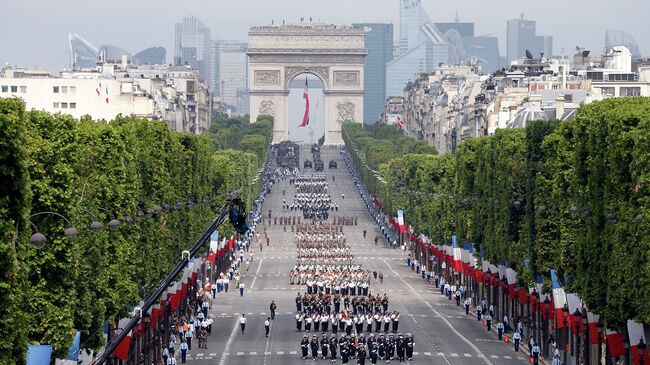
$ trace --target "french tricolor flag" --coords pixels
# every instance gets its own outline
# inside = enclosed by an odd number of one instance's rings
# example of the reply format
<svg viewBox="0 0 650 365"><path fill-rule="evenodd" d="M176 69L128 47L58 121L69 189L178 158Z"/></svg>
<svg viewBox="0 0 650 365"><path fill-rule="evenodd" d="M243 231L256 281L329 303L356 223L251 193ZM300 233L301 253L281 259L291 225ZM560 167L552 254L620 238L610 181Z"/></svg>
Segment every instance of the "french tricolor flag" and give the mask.
<svg viewBox="0 0 650 365"><path fill-rule="evenodd" d="M98 84L98 87L96 89L97 96L100 96L102 92L103 88L102 87L101 80Z"/></svg>
<svg viewBox="0 0 650 365"><path fill-rule="evenodd" d="M404 219L404 214L403 210L398 210L397 212L398 218L398 222L400 233L405 233L406 231L406 229Z"/></svg>
<svg viewBox="0 0 650 365"><path fill-rule="evenodd" d="M109 93L108 86L106 83L105 90L105 101L108 105L109 101Z"/></svg>
<svg viewBox="0 0 650 365"><path fill-rule="evenodd" d="M305 110L301 124L298 126L303 127L304 127L308 125L309 121L309 111L310 107L308 91L308 81L306 77L305 82L305 86L303 94L303 98L305 99Z"/></svg>
<svg viewBox="0 0 650 365"><path fill-rule="evenodd" d="M550 273L551 271L552 290L553 300L556 323L557 328L561 328L564 327L564 314L563 309L567 302L566 295L564 289L561 287L557 277L557 271L551 268Z"/></svg>

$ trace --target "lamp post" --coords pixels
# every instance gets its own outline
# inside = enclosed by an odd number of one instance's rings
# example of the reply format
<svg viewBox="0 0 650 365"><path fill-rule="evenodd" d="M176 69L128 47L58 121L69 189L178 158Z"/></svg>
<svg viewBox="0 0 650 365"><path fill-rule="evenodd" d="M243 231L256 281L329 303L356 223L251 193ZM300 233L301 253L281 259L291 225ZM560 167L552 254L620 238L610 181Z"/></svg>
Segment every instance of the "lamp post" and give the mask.
<svg viewBox="0 0 650 365"><path fill-rule="evenodd" d="M64 236L70 239L76 238L79 234L78 230L73 226L69 219L62 215L58 213L48 211L36 213L30 216L28 220L31 226L34 228L35 232L30 238L30 241L35 248L39 249L43 247L47 242L47 237L43 234L39 232L37 226L30 220L34 217L44 215L53 215L65 220L69 227L64 230Z"/></svg>
<svg viewBox="0 0 650 365"><path fill-rule="evenodd" d="M585 364L591 364L591 348L589 336L588 325L588 320L587 309L583 308L581 317L584 341L583 359Z"/></svg>
<svg viewBox="0 0 650 365"><path fill-rule="evenodd" d="M567 348L569 331L567 327L568 317L570 314L567 303L565 304L562 310L563 314L562 316L563 318L563 322L564 326L563 330L564 334L563 339L563 364L567 364L567 358L568 354Z"/></svg>
<svg viewBox="0 0 650 365"><path fill-rule="evenodd" d="M646 365L644 364L645 358L645 351L647 347L647 346L644 342L643 338L640 338L639 342L637 346L637 351L639 358L639 364L642 365Z"/></svg>
<svg viewBox="0 0 650 365"><path fill-rule="evenodd" d="M581 349L580 332L579 328L582 323L582 313L577 307L573 314L573 320L575 324L575 334L576 338L575 343L575 349L576 365L580 365L580 357Z"/></svg>
<svg viewBox="0 0 650 365"><path fill-rule="evenodd" d="M604 322L599 318L596 324L596 328L598 339L597 355L598 357L597 364L600 365L602 364L602 350L603 336L603 332Z"/></svg>
<svg viewBox="0 0 650 365"><path fill-rule="evenodd" d="M542 346L545 358L546 357L548 357L549 350L548 345L548 331L550 312L550 301L548 296L547 294L543 303L543 309L542 309L546 314L546 316L542 323L543 325L542 333L543 341L543 346Z"/></svg>

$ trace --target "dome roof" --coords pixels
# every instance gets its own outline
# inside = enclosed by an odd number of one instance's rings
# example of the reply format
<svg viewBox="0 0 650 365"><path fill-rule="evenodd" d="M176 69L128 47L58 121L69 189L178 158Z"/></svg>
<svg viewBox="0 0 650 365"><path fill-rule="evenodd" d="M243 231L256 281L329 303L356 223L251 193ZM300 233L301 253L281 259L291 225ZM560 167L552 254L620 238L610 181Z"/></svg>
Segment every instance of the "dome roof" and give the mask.
<svg viewBox="0 0 650 365"><path fill-rule="evenodd" d="M525 128L530 121L541 120L548 120L546 115L541 109L535 108L527 107L518 111L514 118L508 122L506 128Z"/></svg>

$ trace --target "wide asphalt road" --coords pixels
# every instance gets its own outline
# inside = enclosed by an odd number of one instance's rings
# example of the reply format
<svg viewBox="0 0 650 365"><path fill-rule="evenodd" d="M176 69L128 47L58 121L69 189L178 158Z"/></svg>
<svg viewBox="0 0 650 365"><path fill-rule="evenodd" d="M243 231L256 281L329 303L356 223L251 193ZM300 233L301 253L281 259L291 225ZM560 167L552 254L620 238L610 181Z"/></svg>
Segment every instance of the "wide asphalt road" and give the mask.
<svg viewBox="0 0 650 365"><path fill-rule="evenodd" d="M526 354L514 352L513 345L497 341L494 334L489 332L471 315L465 315L464 310L445 298L406 266L405 257L400 250L389 249L384 241L375 246L373 239L379 231L368 213L337 148L323 148L322 153L330 193L340 209L334 215L359 216L358 225L343 227L357 263L369 269L383 272L384 284L372 282L370 289L375 293L388 293L390 301L389 309L401 312L399 333L413 333L415 342L413 363L458 365L463 364L523 364L529 362ZM290 227L285 233L282 225L267 226L271 242L270 246L264 245L261 253L258 244L253 245L254 259L247 272L243 264L245 291L241 298L237 289L218 294L210 311L215 320L207 349L199 349L194 343L188 357L188 363L229 365L246 364L281 365L314 363L311 359L301 360L299 344L303 334L296 332L294 316L294 299L298 291L304 292L304 288L290 285L287 273L295 263L296 250ZM289 186L288 181L280 181L274 185L272 193L267 197L262 210L264 217L271 208L273 215L292 214L282 210L282 199L293 199L295 188ZM272 299L276 302L278 309L269 338L265 338L263 322L269 315L269 305ZM245 334L241 333L238 319L244 313L248 319ZM306 157L313 160L308 146L301 149L301 166ZM338 163L338 169L328 169L327 165L332 158ZM264 229L260 223L256 229L263 236ZM363 238L362 230L367 229L367 239ZM318 359L319 363L329 363L329 360ZM351 360L349 364L356 364L356 360ZM345 192L345 199L340 198Z"/></svg>

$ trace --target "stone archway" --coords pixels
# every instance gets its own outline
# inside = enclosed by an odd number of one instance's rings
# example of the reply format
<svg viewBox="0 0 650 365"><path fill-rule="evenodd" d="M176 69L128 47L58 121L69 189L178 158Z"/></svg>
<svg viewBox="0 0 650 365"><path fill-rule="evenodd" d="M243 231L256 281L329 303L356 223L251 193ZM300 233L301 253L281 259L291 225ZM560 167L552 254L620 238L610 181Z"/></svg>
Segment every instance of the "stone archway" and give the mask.
<svg viewBox="0 0 650 365"><path fill-rule="evenodd" d="M289 86L296 76L307 73L316 75L324 84L325 135L325 145L342 145L341 126L343 121L362 122L363 112L364 59L368 52L364 46L365 30L346 26L337 26L318 23L300 23L291 25L251 27L249 33L249 47L246 51L249 57L249 74L250 114L251 122L255 122L259 115L268 114L274 116L273 143L288 140L288 102Z"/></svg>

